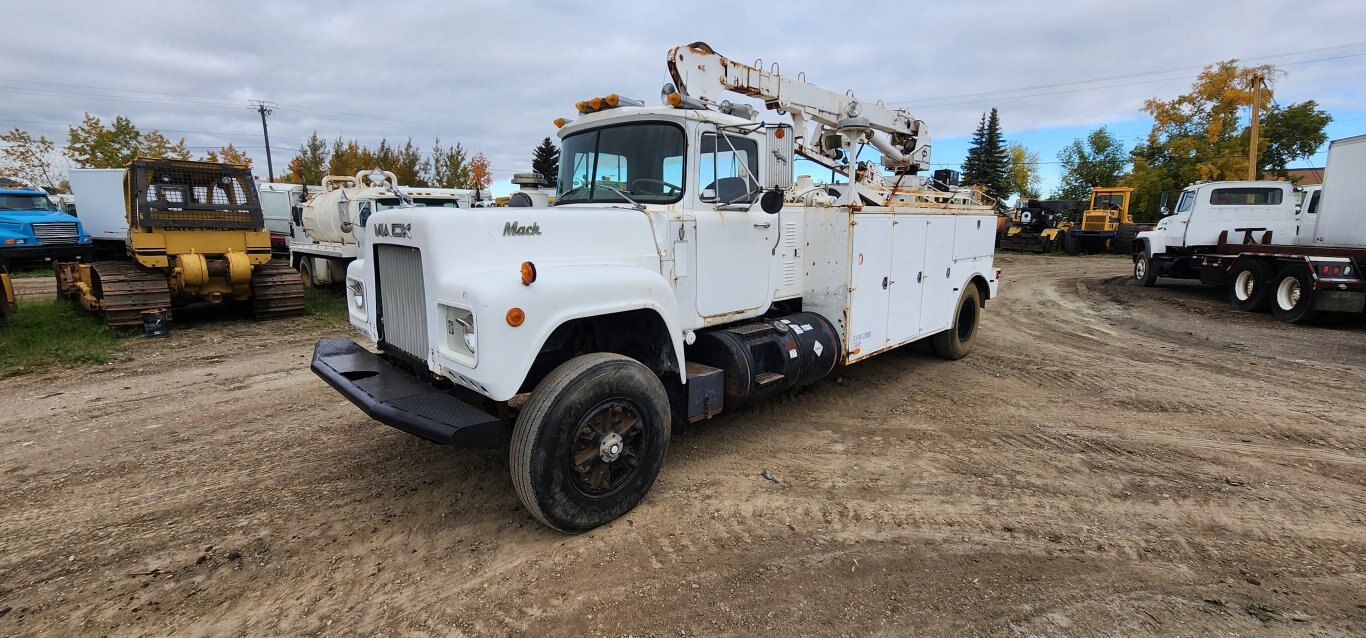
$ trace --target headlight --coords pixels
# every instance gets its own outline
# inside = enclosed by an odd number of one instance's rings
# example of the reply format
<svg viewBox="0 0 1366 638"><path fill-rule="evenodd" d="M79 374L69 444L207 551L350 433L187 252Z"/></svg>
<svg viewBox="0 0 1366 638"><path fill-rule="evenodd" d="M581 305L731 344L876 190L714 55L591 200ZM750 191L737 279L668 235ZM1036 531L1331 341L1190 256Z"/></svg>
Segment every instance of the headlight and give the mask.
<svg viewBox="0 0 1366 638"><path fill-rule="evenodd" d="M360 310L364 309L364 287L362 281L355 279L347 279L348 296L351 304L355 309Z"/></svg>
<svg viewBox="0 0 1366 638"><path fill-rule="evenodd" d="M472 311L464 308L443 305L445 318L448 347L454 352L473 358L475 354L477 344L475 322Z"/></svg>

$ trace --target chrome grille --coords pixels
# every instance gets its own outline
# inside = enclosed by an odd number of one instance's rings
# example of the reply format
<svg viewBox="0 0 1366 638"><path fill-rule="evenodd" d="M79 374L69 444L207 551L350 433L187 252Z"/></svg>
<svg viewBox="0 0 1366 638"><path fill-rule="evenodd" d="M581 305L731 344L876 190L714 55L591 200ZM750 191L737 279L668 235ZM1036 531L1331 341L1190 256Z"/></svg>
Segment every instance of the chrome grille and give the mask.
<svg viewBox="0 0 1366 638"><path fill-rule="evenodd" d="M75 222L41 222L32 224L33 234L44 244L74 244L79 242L79 231Z"/></svg>
<svg viewBox="0 0 1366 638"><path fill-rule="evenodd" d="M427 361L428 340L424 286L420 252L417 248L388 244L376 244L375 249L375 263L379 303L378 314L380 341L382 346L389 346L422 361Z"/></svg>

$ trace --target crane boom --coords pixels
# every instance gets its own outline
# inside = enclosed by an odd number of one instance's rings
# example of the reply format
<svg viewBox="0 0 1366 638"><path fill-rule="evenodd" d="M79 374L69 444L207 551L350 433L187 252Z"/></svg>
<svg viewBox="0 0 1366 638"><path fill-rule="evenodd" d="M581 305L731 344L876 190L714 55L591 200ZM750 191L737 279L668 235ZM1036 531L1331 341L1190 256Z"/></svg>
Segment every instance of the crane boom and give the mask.
<svg viewBox="0 0 1366 638"><path fill-rule="evenodd" d="M802 76L794 78L781 75L774 65L770 71L729 59L717 53L704 43L698 42L669 50L668 65L671 75L680 92L705 104L720 106L726 91L763 100L767 108L791 115L796 136L804 142L797 144L798 153L826 165L847 145L868 142L881 152L883 165L900 173L915 173L930 166L930 138L927 126L904 109L892 109L879 102L867 103L848 93L840 93L806 82ZM844 139L827 137L830 132L842 133Z"/></svg>

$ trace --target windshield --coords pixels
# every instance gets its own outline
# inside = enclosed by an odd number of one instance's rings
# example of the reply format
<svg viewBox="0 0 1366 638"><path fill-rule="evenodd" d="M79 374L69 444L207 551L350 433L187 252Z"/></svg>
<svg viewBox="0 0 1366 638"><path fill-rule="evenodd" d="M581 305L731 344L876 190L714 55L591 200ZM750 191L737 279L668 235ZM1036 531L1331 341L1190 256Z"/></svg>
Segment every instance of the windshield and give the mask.
<svg viewBox="0 0 1366 638"><path fill-rule="evenodd" d="M565 137L562 145L556 204L596 202L631 203L673 203L682 198L684 137L682 129L674 125L661 123L640 123L590 130Z"/></svg>
<svg viewBox="0 0 1366 638"><path fill-rule="evenodd" d="M442 198L422 197L413 198L413 202L414 206L460 208L458 200ZM380 211L399 207L403 205L400 199L396 197L385 197L376 200L375 211Z"/></svg>
<svg viewBox="0 0 1366 638"><path fill-rule="evenodd" d="M1184 191L1181 195L1178 203L1176 212L1180 213L1184 212L1188 212L1191 208L1195 199L1195 191Z"/></svg>
<svg viewBox="0 0 1366 638"><path fill-rule="evenodd" d="M0 210L22 210L57 211L56 207L47 196L36 194L6 194L0 196Z"/></svg>

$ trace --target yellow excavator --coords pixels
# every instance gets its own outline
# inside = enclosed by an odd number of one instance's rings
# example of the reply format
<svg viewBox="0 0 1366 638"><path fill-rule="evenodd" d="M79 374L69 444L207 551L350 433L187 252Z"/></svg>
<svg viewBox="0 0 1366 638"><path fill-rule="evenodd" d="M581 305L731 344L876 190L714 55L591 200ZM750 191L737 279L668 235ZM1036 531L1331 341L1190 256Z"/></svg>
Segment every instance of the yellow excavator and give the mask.
<svg viewBox="0 0 1366 638"><path fill-rule="evenodd" d="M139 158L128 165L124 185L125 213L128 224L127 251L132 261L66 262L56 264L58 296L78 300L85 309L100 313L109 325L141 325L143 312L162 311L168 319L171 308L197 302L250 302L257 320L291 316L305 312L302 280L287 264L271 262L271 243L264 221L259 194L248 166L193 161Z"/></svg>

